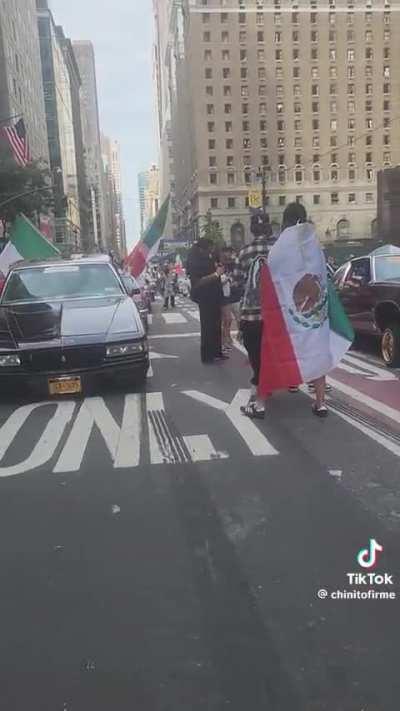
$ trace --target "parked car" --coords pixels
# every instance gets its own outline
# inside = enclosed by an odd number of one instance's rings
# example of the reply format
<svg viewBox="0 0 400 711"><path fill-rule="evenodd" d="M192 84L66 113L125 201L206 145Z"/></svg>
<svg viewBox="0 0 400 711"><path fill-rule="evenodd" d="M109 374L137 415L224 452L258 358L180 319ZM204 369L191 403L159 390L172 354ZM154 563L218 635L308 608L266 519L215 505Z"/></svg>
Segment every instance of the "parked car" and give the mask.
<svg viewBox="0 0 400 711"><path fill-rule="evenodd" d="M380 339L382 357L385 363L390 367L400 366L400 248L387 245L374 251L370 255L353 259L341 266L335 274L333 280L340 296L345 309L357 334L365 334L372 335Z"/></svg>
<svg viewBox="0 0 400 711"><path fill-rule="evenodd" d="M132 298L136 305L146 333L148 332L149 322L148 315L149 317L149 310L146 296L144 288L141 288L136 279L132 275L122 273L121 278L126 291Z"/></svg>
<svg viewBox="0 0 400 711"><path fill-rule="evenodd" d="M9 272L0 299L0 394L7 384L14 388L19 385L36 387L50 396L82 393L88 384L103 377L129 384L144 381L149 367L149 358L147 338L136 306L126 291L118 273L107 256L99 256L78 260L39 262L18 262Z"/></svg>

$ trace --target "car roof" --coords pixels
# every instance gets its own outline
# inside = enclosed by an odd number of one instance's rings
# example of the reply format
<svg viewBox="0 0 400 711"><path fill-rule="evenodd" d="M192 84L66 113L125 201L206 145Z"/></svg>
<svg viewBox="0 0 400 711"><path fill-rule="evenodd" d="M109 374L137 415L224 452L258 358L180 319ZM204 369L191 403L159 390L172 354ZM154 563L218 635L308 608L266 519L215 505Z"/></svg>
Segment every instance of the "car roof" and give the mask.
<svg viewBox="0 0 400 711"><path fill-rule="evenodd" d="M92 255L83 257L66 259L58 258L60 259L42 260L22 260L17 262L10 267L10 272L29 268L33 268L73 266L80 264L89 265L108 264L112 265L112 259L107 255Z"/></svg>

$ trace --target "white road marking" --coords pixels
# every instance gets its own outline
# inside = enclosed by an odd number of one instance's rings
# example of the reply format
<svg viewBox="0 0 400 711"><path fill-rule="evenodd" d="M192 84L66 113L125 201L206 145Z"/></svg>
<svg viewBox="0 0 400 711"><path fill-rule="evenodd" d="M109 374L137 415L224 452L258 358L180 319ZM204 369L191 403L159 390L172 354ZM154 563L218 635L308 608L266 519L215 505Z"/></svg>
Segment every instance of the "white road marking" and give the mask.
<svg viewBox="0 0 400 711"><path fill-rule="evenodd" d="M166 354L159 353L154 351L150 351L150 359L152 360L171 359L179 359L179 356Z"/></svg>
<svg viewBox="0 0 400 711"><path fill-rule="evenodd" d="M365 405L376 412L394 421L398 424L400 417L400 411L393 408L371 397L348 385L342 383L338 380L330 376L329 376L327 380L334 388L351 398Z"/></svg>
<svg viewBox="0 0 400 711"><path fill-rule="evenodd" d="M200 314L198 310L191 310L193 311L186 310L186 313L190 316L188 317L192 318L197 321L200 322Z"/></svg>
<svg viewBox="0 0 400 711"><path fill-rule="evenodd" d="M200 337L200 332L193 332L189 333L185 333L165 334L157 334L149 336L149 340L169 339L174 338L189 338Z"/></svg>
<svg viewBox="0 0 400 711"><path fill-rule="evenodd" d="M217 452L214 447L210 439L207 435L196 435L192 436L188 436L183 438L192 458L193 462L201 462L225 459L229 458L229 455L225 452Z"/></svg>
<svg viewBox="0 0 400 711"><path fill-rule="evenodd" d="M65 428L72 418L75 408L75 403L70 401L57 403L55 413L47 425L41 437L26 460L16 465L0 468L0 477L14 476L39 467L47 463L53 456L64 432ZM31 414L39 408L50 404L54 406L54 402L50 403L46 402L21 407L12 414L0 430L0 461L1 461L21 428Z"/></svg>
<svg viewBox="0 0 400 711"><path fill-rule="evenodd" d="M150 456L151 464L179 463L190 460L185 452L179 439L170 429L166 417L164 401L162 393L148 393L146 396L146 406L148 422Z"/></svg>
<svg viewBox="0 0 400 711"><path fill-rule="evenodd" d="M187 320L182 314L178 313L163 313L162 316L164 320L167 325L183 324L187 324Z"/></svg>
<svg viewBox="0 0 400 711"><path fill-rule="evenodd" d="M150 379L154 377L154 371L152 366L151 363L150 364L147 374L147 379Z"/></svg>
<svg viewBox="0 0 400 711"><path fill-rule="evenodd" d="M153 323L153 316L154 315L150 314L148 316L148 324L150 327Z"/></svg>
<svg viewBox="0 0 400 711"><path fill-rule="evenodd" d="M334 414L342 419L353 427L357 429L368 437L382 446L395 455L400 457L400 446L388 438L365 425L359 422L354 418L343 413L337 410L334 410ZM313 395L309 393L307 387L303 385L299 388L308 398L314 399ZM331 471L330 472L331 476L336 476ZM358 395L358 391L352 391Z"/></svg>
<svg viewBox="0 0 400 711"><path fill-rule="evenodd" d="M278 451L274 448L265 436L256 426L253 421L243 415L240 411L240 407L248 402L249 390L239 390L231 404L195 390L191 391L184 391L183 394L201 403L209 406L224 413L242 438L254 456L270 456L279 455Z"/></svg>
<svg viewBox="0 0 400 711"><path fill-rule="evenodd" d="M105 404L104 400L100 397L88 398L83 401L65 446L54 469L54 473L74 472L80 469L95 424L102 435L114 464L114 468L125 468L138 466L140 459L140 441L141 429L140 406L140 395L133 394L126 396L122 427L119 426Z"/></svg>
<svg viewBox="0 0 400 711"><path fill-rule="evenodd" d="M351 365L364 370L357 373L366 377L371 380L386 381L398 381L397 376L391 372L385 367L379 367L369 362L356 357L350 351L344 358L345 362L349 361ZM368 371L376 375L371 375L364 371Z"/></svg>

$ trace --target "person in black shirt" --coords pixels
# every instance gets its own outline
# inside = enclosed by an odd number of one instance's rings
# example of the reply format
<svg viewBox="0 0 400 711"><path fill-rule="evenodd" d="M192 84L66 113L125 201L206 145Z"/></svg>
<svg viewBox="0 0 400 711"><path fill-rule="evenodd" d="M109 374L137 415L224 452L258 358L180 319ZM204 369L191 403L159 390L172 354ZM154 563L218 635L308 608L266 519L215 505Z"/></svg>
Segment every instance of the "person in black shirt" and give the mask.
<svg viewBox="0 0 400 711"><path fill-rule="evenodd" d="M199 304L200 312L201 334L201 359L204 364L212 364L215 360L220 361L227 360L228 356L224 355L222 351L222 314L223 292L221 277L224 272L224 266L217 263L215 272L204 277L198 280L192 290L193 299Z"/></svg>

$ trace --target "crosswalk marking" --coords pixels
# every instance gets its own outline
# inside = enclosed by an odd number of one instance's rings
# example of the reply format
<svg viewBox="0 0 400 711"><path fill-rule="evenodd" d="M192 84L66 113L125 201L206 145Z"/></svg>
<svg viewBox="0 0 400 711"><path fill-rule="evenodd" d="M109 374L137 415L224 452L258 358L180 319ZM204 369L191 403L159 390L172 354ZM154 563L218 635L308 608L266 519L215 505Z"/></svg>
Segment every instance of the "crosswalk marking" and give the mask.
<svg viewBox="0 0 400 711"><path fill-rule="evenodd" d="M180 313L163 313L162 316L164 320L167 325L183 324L187 324L187 319Z"/></svg>
<svg viewBox="0 0 400 711"><path fill-rule="evenodd" d="M226 459L230 456L225 452L217 452L214 447L210 438L206 435L196 435L192 436L188 436L183 438L194 462L201 462L212 461L218 459Z"/></svg>
<svg viewBox="0 0 400 711"><path fill-rule="evenodd" d="M197 321L198 322L200 322L200 314L198 310L186 310L186 312L189 316L191 318Z"/></svg>
<svg viewBox="0 0 400 711"><path fill-rule="evenodd" d="M180 463L191 460L190 454L182 437L179 433L171 431L170 425L166 416L164 401L162 393L148 393L146 397L146 406L148 422L151 464Z"/></svg>

